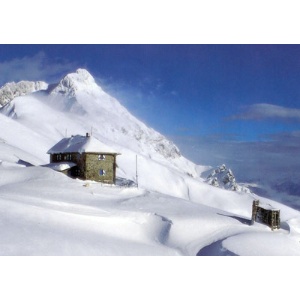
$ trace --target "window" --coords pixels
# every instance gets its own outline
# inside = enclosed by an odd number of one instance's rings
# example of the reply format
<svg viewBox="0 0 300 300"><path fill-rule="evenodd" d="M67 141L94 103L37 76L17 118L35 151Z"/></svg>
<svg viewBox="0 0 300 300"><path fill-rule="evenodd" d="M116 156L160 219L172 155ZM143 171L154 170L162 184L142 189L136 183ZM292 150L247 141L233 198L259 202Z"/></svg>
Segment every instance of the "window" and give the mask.
<svg viewBox="0 0 300 300"><path fill-rule="evenodd" d="M71 161L72 159L72 154L67 154L63 156L63 160L66 161ZM57 160L62 160L62 155L60 154L58 155L57 156Z"/></svg>
<svg viewBox="0 0 300 300"><path fill-rule="evenodd" d="M61 154L57 154L56 156L56 160L59 161L61 161L61 157L62 159Z"/></svg>
<svg viewBox="0 0 300 300"><path fill-rule="evenodd" d="M99 171L99 175L101 176L105 176L106 172L105 170L101 169Z"/></svg>
<svg viewBox="0 0 300 300"><path fill-rule="evenodd" d="M98 156L98 160L105 160L105 155L101 154L99 155Z"/></svg>

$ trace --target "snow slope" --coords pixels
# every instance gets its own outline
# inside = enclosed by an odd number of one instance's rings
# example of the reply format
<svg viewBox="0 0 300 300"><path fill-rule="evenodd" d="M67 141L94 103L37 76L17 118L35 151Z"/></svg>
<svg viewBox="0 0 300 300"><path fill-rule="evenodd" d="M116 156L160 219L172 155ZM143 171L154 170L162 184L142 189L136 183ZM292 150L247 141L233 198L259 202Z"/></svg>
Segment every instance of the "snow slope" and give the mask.
<svg viewBox="0 0 300 300"><path fill-rule="evenodd" d="M199 175L208 168L197 166L183 157L177 147L170 141L132 116L118 101L105 93L86 70L79 69L63 78L58 84L49 86L49 90L15 98L1 110L0 119L1 130L0 137L0 227L0 255L7 255L276 255L300 255L300 212L268 199L264 199L253 194L219 189L204 182ZM49 159L47 151L64 137L90 132L92 127L93 136L122 154L117 159L118 166L117 173L119 185L110 185L71 179L47 166ZM267 226L260 224L250 225L252 201L255 197L281 210L282 229L273 232ZM120 183L136 181L136 155L139 187L126 187Z"/></svg>

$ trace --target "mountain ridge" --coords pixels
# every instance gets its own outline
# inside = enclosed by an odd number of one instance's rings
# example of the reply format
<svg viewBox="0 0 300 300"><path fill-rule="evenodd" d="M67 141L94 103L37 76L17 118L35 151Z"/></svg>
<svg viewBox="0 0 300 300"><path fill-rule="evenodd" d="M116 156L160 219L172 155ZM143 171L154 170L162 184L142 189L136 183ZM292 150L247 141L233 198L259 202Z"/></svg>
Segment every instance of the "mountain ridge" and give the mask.
<svg viewBox="0 0 300 300"><path fill-rule="evenodd" d="M17 82L10 82L3 85L0 89L0 108L7 104L15 98L20 96L24 96L32 93L35 92L48 89L48 85L46 82L42 81L29 81L23 80L16 83Z"/></svg>

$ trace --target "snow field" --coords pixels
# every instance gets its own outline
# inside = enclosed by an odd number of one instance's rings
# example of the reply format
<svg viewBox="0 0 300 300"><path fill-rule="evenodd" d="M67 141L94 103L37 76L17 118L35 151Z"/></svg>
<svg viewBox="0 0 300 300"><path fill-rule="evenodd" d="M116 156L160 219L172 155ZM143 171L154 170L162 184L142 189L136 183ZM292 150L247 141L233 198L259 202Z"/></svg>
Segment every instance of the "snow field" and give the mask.
<svg viewBox="0 0 300 300"><path fill-rule="evenodd" d="M218 255L235 253L239 255L292 255L299 255L299 232L297 232L300 220L295 211L287 209L287 216L293 216L290 224L294 226L293 235L289 234L288 228L273 232L266 226L259 224L249 226L251 199L244 199L237 193L218 189L200 182L194 184L198 186L197 194L195 186L191 196L194 200L198 194L197 202L182 198L143 189L118 187L71 179L46 167L1 167L0 205L1 227L6 229L0 232L1 255L196 255L200 249L210 246L210 255L217 253ZM273 242L256 244L255 236L261 235L271 239L274 238ZM210 196L211 205L201 203L203 196L201 186ZM276 240L288 246L282 247L276 244ZM222 201L223 209L217 208ZM238 201L241 205L237 211ZM208 200L204 197L204 203Z"/></svg>
<svg viewBox="0 0 300 300"><path fill-rule="evenodd" d="M155 253L159 255L169 254L174 256L177 252L171 249L166 249L161 243L164 239L169 227L169 222L152 213L146 213L118 210L114 207L116 201L120 200L121 188L104 187L100 186L101 193L91 192L89 187L84 187L83 182L70 180L63 175L47 169L47 168L23 168L23 182L18 182L18 191L10 181L1 186L0 204L1 208L1 228L5 228L1 233L1 255L127 255L149 255ZM69 194L68 189L76 189L76 196ZM7 170L5 175L11 175L18 170ZM55 191L53 191L52 183L55 187ZM32 180L35 173L36 178Z"/></svg>

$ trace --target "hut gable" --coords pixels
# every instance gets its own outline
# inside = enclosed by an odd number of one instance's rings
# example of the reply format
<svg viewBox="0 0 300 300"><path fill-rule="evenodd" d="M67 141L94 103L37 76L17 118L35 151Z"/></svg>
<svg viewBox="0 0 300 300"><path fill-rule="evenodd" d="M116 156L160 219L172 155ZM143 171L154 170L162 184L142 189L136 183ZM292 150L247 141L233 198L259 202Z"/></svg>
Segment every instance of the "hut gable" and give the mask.
<svg viewBox="0 0 300 300"><path fill-rule="evenodd" d="M50 154L50 163L62 163L67 161L76 164L67 172L70 176L88 180L110 183L114 183L116 176L116 156L119 155L115 150L101 142L97 139L88 135L82 136L78 135L63 139L51 148L47 153Z"/></svg>

